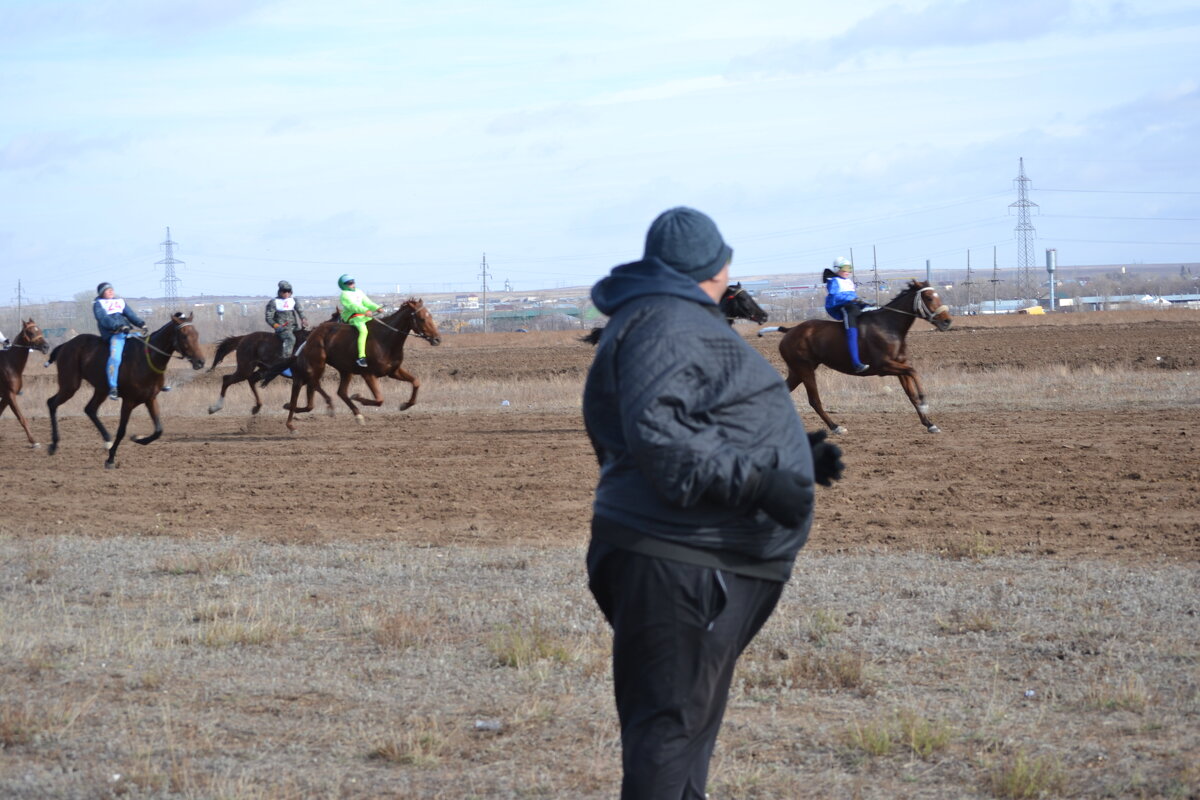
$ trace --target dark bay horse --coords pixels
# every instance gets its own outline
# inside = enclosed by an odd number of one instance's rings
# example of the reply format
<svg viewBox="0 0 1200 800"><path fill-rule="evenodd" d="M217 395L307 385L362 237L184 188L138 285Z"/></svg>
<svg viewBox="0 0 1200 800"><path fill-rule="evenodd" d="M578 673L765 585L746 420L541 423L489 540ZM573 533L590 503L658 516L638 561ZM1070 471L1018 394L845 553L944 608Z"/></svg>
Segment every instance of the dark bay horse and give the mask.
<svg viewBox="0 0 1200 800"><path fill-rule="evenodd" d="M208 408L208 414L214 414L222 409L228 387L246 380L256 401L250 412L257 415L263 406L256 384L262 377L262 372L281 360L280 339L271 331L257 331L243 335L226 337L218 345L208 372L215 370L219 363L231 352L236 353L236 368L234 372L223 376L220 394L215 403ZM295 330L295 349L289 355L294 355L310 334L308 329Z"/></svg>
<svg viewBox="0 0 1200 800"><path fill-rule="evenodd" d="M194 370L203 369L204 359L198 336L192 324L192 316L176 312L166 324L146 337L131 337L127 339L118 375L118 387L121 399L120 420L115 438L111 437L96 413L109 394L106 370L108 348L102 338L93 334L81 334L54 349L48 363L56 363L59 391L47 401L50 413L52 438L48 453L56 454L59 440L56 412L59 407L76 393L84 380L93 386L93 395L83 409L101 434L109 453L104 467L113 469L118 446L125 434L131 413L138 406L145 404L154 424L154 433L145 437L132 436L134 443L145 445L157 440L162 433L157 396L164 384L165 373L172 354L178 352L181 358L189 360Z"/></svg>
<svg viewBox="0 0 1200 800"><path fill-rule="evenodd" d="M270 368L264 376L263 386L289 366L293 368L291 399L284 407L289 413L286 423L289 430L294 432L293 415L312 411L314 393L321 393L332 413L331 401L320 385L326 367L331 365L339 374L338 396L346 403L361 425L365 420L355 402L376 407L383 405L383 397L378 378L387 377L410 383L412 388L408 401L401 404L400 410L406 410L415 404L421 380L402 368L405 342L410 335L424 339L435 346L441 343L441 338L431 314L420 299L409 298L398 309L385 317L376 317L368 322L369 335L366 346L367 368L356 366L357 346L357 331L353 326L339 322L327 321L318 326L295 356ZM348 387L354 375L361 375L372 393L372 398L348 394ZM307 391L306 406L298 408L298 398L302 387Z"/></svg>
<svg viewBox="0 0 1200 800"><path fill-rule="evenodd" d="M0 351L0 415L10 406L23 428L31 447L36 448L40 446L31 433L28 422L17 402L17 395L21 392L23 384L23 372L31 349L44 353L49 352L49 346L41 330L31 318L22 324L22 328L8 350Z"/></svg>
<svg viewBox="0 0 1200 800"><path fill-rule="evenodd" d="M851 363L843 324L830 320L809 320L792 327L779 326L776 330L786 333L779 345L779 351L788 368L787 384L790 390L804 384L810 405L834 433L845 433L846 429L832 420L824 409L819 396L815 374L817 368L822 365L846 374L860 376L880 376L895 375L917 412L921 422L931 434L941 431L928 417L928 406L916 371L907 360L905 337L915 319L926 320L943 332L952 325L952 317L936 290L927 283L911 280L908 286L884 306L859 316L860 346L863 360L871 365L868 371L858 374Z"/></svg>
<svg viewBox="0 0 1200 800"><path fill-rule="evenodd" d="M768 315L751 296L749 292L739 283L728 286L718 305L731 326L738 319L747 319L761 325L768 320ZM597 327L592 329L587 335L581 337L581 341L594 345L598 344L603 328Z"/></svg>

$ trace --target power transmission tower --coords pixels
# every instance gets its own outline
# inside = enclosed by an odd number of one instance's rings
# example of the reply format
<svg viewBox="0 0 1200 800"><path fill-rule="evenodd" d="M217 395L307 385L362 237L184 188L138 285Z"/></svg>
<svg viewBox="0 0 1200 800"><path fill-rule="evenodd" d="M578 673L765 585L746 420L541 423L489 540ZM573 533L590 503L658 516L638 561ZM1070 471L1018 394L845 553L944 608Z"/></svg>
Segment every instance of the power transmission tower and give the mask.
<svg viewBox="0 0 1200 800"><path fill-rule="evenodd" d="M173 258L173 247L178 244L171 240L170 228L166 227L166 240L159 245L165 247L166 257L162 260L154 262L158 265L164 266L164 278L160 281L164 286L164 299L169 309L177 310L178 296L178 286L181 282L175 271L175 265L183 265L185 262Z"/></svg>
<svg viewBox="0 0 1200 800"><path fill-rule="evenodd" d="M16 291L14 298L16 302L17 310L17 315L18 321L23 320L22 311L22 305L24 301L27 305L28 300L28 296L24 294L21 280L18 280Z"/></svg>
<svg viewBox="0 0 1200 800"><path fill-rule="evenodd" d="M993 286L993 314L998 313L998 285L1000 281L998 273L997 249L994 245L993 252L993 273L992 277L989 281Z"/></svg>
<svg viewBox="0 0 1200 800"><path fill-rule="evenodd" d="M481 285L481 293L483 312L483 333L489 332L489 323L487 302L488 284L489 275L488 266L486 259L486 253L484 253L482 258L480 271Z"/></svg>
<svg viewBox="0 0 1200 800"><path fill-rule="evenodd" d="M1018 210L1018 223L1015 230L1018 243L1017 252L1017 260L1018 292L1023 300L1037 300L1033 278L1035 230L1030 220L1030 209L1039 207L1028 198L1030 179L1025 176L1022 156L1019 160L1019 175L1014 180L1018 190L1018 200L1008 206Z"/></svg>
<svg viewBox="0 0 1200 800"><path fill-rule="evenodd" d="M873 244L872 248L873 258L872 279L870 283L874 289L874 305L879 306L879 294L881 283L879 279L876 248Z"/></svg>
<svg viewBox="0 0 1200 800"><path fill-rule="evenodd" d="M966 272L966 280L962 283L966 288L966 305L967 313L970 315L972 291L971 287L976 284L972 277L972 273L970 251L967 251Z"/></svg>

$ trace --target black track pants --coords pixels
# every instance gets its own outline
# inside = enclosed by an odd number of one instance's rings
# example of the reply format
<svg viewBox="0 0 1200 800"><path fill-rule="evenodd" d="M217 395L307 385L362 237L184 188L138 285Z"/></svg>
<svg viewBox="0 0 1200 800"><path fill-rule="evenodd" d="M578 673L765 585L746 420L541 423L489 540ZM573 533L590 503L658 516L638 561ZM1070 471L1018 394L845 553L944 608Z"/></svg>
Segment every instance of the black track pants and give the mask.
<svg viewBox="0 0 1200 800"><path fill-rule="evenodd" d="M593 541L587 557L590 590L613 629L613 662L616 703L620 722L623 754L622 800L702 800L704 796L709 762L723 717L736 660L771 614L783 590L783 583L737 575L719 570L640 555Z"/></svg>

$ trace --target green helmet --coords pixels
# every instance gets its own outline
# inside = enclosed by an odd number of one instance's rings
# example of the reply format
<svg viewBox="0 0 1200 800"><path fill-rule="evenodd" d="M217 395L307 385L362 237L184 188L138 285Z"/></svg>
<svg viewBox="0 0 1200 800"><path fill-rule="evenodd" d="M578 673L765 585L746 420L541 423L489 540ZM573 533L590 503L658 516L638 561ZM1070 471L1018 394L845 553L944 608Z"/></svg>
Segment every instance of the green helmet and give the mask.
<svg viewBox="0 0 1200 800"><path fill-rule="evenodd" d="M343 290L350 289L349 285L356 283L355 278L348 274L342 274L338 280L338 287Z"/></svg>
<svg viewBox="0 0 1200 800"><path fill-rule="evenodd" d="M832 269L835 271L840 271L842 270L853 271L853 266L850 260L844 257L839 257L834 260Z"/></svg>

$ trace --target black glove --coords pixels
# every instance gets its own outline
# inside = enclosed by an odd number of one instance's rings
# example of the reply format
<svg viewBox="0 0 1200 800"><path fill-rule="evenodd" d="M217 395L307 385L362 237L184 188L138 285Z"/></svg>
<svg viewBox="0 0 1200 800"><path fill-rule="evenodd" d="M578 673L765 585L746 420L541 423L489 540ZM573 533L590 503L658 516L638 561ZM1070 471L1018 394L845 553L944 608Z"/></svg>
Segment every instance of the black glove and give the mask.
<svg viewBox="0 0 1200 800"><path fill-rule="evenodd" d="M814 468L814 479L816 483L826 487L832 486L832 482L842 478L844 470L844 464L841 459L842 451L840 447L830 442L825 441L828 432L822 430L808 434Z"/></svg>
<svg viewBox="0 0 1200 800"><path fill-rule="evenodd" d="M118 330L119 332L127 334L131 332L132 330L131 326L127 325L123 325Z"/></svg>
<svg viewBox="0 0 1200 800"><path fill-rule="evenodd" d="M769 516L780 524L790 528L798 528L809 518L813 507L813 487L800 475L789 470L769 469L761 473L757 496L757 505Z"/></svg>

